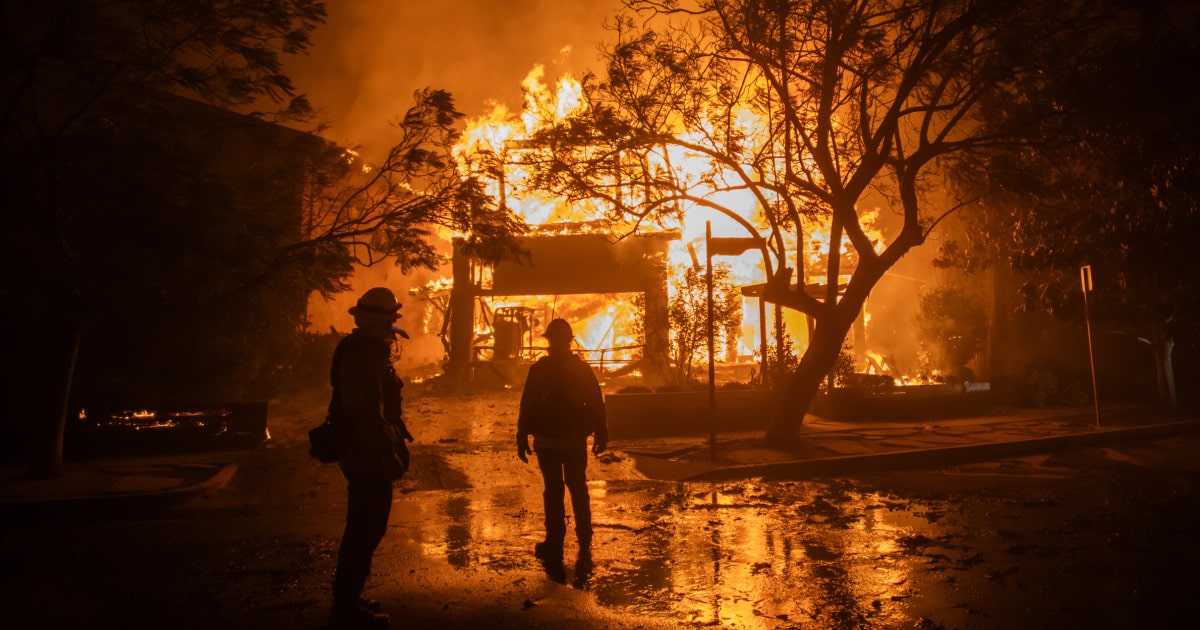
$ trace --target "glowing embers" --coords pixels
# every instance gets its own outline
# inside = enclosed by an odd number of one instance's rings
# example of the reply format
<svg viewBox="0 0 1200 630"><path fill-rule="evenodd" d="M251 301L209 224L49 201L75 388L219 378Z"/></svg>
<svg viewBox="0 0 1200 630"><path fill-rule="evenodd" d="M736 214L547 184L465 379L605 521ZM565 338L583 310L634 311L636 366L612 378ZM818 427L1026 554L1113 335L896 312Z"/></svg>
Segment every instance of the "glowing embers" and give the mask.
<svg viewBox="0 0 1200 630"><path fill-rule="evenodd" d="M205 411L195 410L168 411L164 413L147 409L114 411L92 419L93 425L99 427L116 427L136 431L174 428L190 424L198 428L204 428L233 414L227 409L219 408ZM78 421L88 421L89 417L85 409L81 409L77 417Z"/></svg>
<svg viewBox="0 0 1200 630"><path fill-rule="evenodd" d="M267 402L214 404L200 405L144 407L121 407L101 410L82 408L67 427L64 448L66 456L75 457L110 455L163 453L262 447L268 438L266 426Z"/></svg>

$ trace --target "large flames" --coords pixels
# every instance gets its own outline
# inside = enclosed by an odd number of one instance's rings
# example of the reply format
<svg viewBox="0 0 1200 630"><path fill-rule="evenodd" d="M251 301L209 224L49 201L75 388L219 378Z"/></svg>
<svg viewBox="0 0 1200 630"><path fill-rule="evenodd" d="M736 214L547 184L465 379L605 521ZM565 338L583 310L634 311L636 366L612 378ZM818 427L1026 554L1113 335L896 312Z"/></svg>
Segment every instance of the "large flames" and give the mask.
<svg viewBox="0 0 1200 630"><path fill-rule="evenodd" d="M530 187L531 174L518 158L527 139L544 126L556 123L586 107L580 82L568 75L551 85L546 83L542 66L535 67L522 82L526 97L523 110L515 114L499 103L489 112L470 121L455 152L463 175L474 175L486 183L488 192L500 204L543 234L597 224L603 213L599 205L566 201ZM746 237L748 224L765 234L769 231L758 199L745 190L717 190L712 182L735 180L732 174L720 173L712 177L712 161L673 147L659 157L658 168L674 170L675 177L691 186L690 194L738 211L741 221L698 205L685 208L680 223L663 227L680 232L681 239L670 244L668 276L673 280L682 277L685 267L702 265L708 223L714 237ZM579 348L593 360L628 360L634 356L635 324L640 316L631 298L609 296L567 295L497 297L485 305L476 333L485 337L490 333L489 311L507 307L530 307L542 325L554 316L568 316L575 324ZM738 339L719 339L716 356L757 362L761 360L761 324L774 331L776 316L800 351L807 342L808 328L802 315L790 311L778 312L772 305L762 310L769 320L761 322L758 298L748 297L743 300L743 328ZM813 222L804 224L805 243L797 243L794 236L784 238L789 251L803 251L806 268L822 271L810 276L823 282L824 265L829 253L830 226ZM738 256L713 259L730 267L730 281L737 286L755 285L766 281L765 262L756 250ZM749 109L738 110L737 123L747 138L766 138L768 126ZM867 214L865 221L878 251L884 240L875 225L878 212ZM841 251L851 251L849 240L844 238ZM667 287L672 294L679 289L673 281Z"/></svg>

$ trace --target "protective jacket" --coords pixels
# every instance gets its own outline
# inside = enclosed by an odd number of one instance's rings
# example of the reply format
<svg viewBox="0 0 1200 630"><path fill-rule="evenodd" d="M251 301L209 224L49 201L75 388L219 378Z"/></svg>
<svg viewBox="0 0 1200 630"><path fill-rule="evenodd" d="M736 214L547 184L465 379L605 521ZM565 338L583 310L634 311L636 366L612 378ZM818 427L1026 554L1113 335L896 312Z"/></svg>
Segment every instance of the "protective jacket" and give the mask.
<svg viewBox="0 0 1200 630"><path fill-rule="evenodd" d="M586 447L587 437L594 434L597 443L606 444L609 439L603 397L598 381L588 364L571 352L555 356L544 356L530 367L521 400L518 422L518 436L534 435L535 447L555 447L559 448Z"/></svg>
<svg viewBox="0 0 1200 630"><path fill-rule="evenodd" d="M407 467L408 455L405 438L411 438L402 418L402 382L396 374L390 358L391 346L390 341L357 328L341 340L335 350L331 370L333 393L329 411L330 421L338 438L339 462L346 471L368 474L384 474L398 478ZM397 467L397 456L403 458L403 467Z"/></svg>

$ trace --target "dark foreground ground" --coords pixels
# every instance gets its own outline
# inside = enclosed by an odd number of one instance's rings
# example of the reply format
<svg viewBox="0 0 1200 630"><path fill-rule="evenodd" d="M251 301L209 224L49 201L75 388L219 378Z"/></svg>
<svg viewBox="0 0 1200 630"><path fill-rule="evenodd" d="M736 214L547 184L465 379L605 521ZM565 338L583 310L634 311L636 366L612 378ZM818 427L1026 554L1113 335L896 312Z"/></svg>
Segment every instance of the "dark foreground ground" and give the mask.
<svg viewBox="0 0 1200 630"><path fill-rule="evenodd" d="M619 445L589 466L597 535L592 571L579 572L568 549L566 584L550 580L530 552L541 530L540 483L535 467L518 462L513 453L514 393L448 399L413 397L408 404L415 434L414 472L399 484L388 535L380 549L368 594L382 601L396 628L1158 628L1195 626L1194 596L1200 583L1200 434L1186 435L932 469L791 481L746 480L715 483L656 481L643 476ZM238 466L237 474L221 490L171 509L51 514L0 519L0 624L15 628L319 628L327 615L328 589L344 507L344 487L338 471L308 459L301 440L312 415L272 418L272 443L266 450L213 454Z"/></svg>

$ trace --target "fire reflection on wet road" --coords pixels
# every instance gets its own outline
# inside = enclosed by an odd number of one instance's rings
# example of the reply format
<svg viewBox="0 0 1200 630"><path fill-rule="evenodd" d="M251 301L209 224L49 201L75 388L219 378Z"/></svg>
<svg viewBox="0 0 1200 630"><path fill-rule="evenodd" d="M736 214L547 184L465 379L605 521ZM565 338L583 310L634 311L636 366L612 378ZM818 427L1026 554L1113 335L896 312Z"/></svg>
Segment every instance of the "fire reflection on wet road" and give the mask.
<svg viewBox="0 0 1200 630"><path fill-rule="evenodd" d="M747 628L1048 627L1056 624L1119 627L1143 617L1153 603L1182 587L1163 578L1157 565L1196 555L1195 534L1177 551L1162 543L1194 529L1196 512L1176 510L1180 497L1195 496L1198 484L1195 471L1152 472L1098 450L1074 462L1071 455L1033 457L939 471L896 473L864 478L799 481L749 481L714 484L646 480L618 450L615 455L588 463L595 527L594 566L586 580L575 580L573 536L567 538L567 584L602 610L675 624ZM486 574L516 580L537 579L540 568L531 551L542 535L541 483L535 466L517 463L508 435L516 406L470 401L472 410L450 416L476 419L469 429L441 419L428 447L414 451L414 470L421 471L401 493L393 526L417 541L424 559L467 575Z"/></svg>
<svg viewBox="0 0 1200 630"><path fill-rule="evenodd" d="M927 605L931 597L949 598L950 592L937 594L931 586L954 584L944 576L977 564L979 555L969 547L952 543L936 523L944 512L918 504L899 504L877 495L825 483L745 483L714 486L647 481L596 481L591 484L596 527L595 568L586 584L576 584L592 593L599 605L642 615L702 625L773 628L816 622L825 627L893 627L918 622L906 603L918 587ZM421 545L426 558L440 558L458 570L517 571L537 566L530 550L541 534L540 486L528 485L441 493L429 518L413 517L422 524ZM568 537L568 569L574 551ZM944 574L930 581L930 570ZM415 504L427 508L424 498Z"/></svg>
<svg viewBox="0 0 1200 630"><path fill-rule="evenodd" d="M550 580L531 552L543 533L540 476L535 465L518 462L511 435L515 405L476 397L456 405L415 402L413 468L398 487L388 532L376 556L368 595L379 599L401 626L442 628L791 628L1071 628L1192 627L1200 561L1200 434L924 471L798 481L753 480L713 484L648 480L619 451L588 461L595 522L594 567L581 576L569 535L564 584ZM312 418L303 418L289 431L279 422L276 446L240 454L239 472L224 489L173 511L86 520L10 521L0 533L6 554L6 604L15 615L47 621L38 627L100 627L115 614L134 615L156 627L316 628L325 620L336 546L344 523L344 480L336 467L314 464L302 443Z"/></svg>
<svg viewBox="0 0 1200 630"><path fill-rule="evenodd" d="M816 622L823 626L898 626L915 622L906 601L912 596L914 571L930 564L970 564L963 551L937 544L947 537L936 524L944 510L886 500L872 491L858 491L841 482L747 482L716 485L647 481L630 468L629 460L618 455L605 461L593 460L588 466L596 532L593 571L584 586L600 606L692 624L776 628ZM460 570L519 571L538 567L530 551L542 534L540 480L534 467L517 464L505 447L507 434L515 422L512 406L468 398L462 411L439 410L437 446L427 450L434 458L415 486L444 488L436 502L419 489L404 495L419 527L422 553ZM568 570L575 553L568 535ZM469 425L454 419L474 418ZM925 600L933 594L923 586Z"/></svg>

